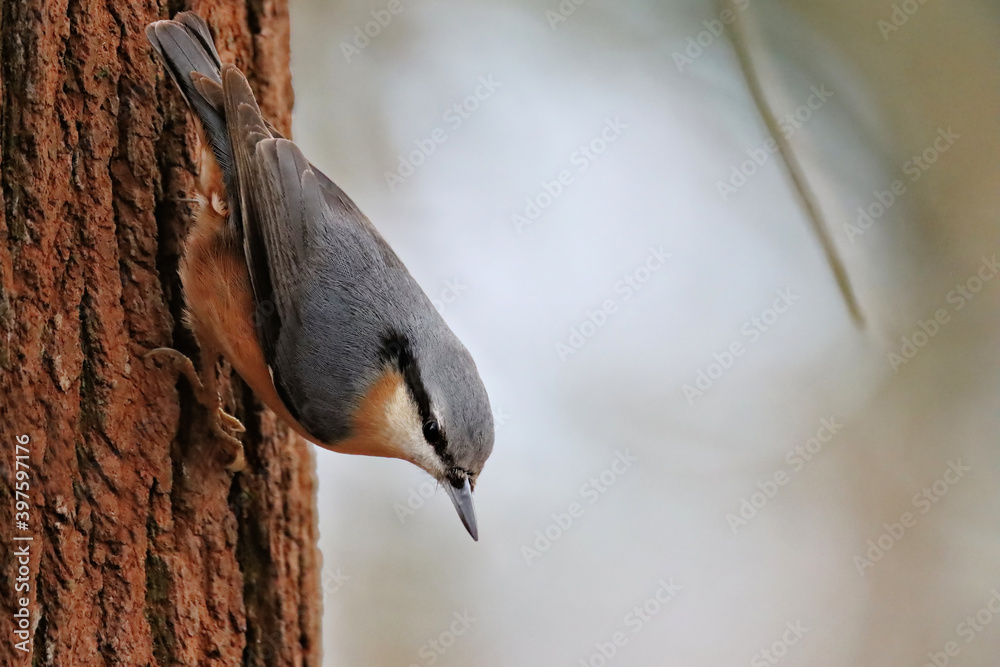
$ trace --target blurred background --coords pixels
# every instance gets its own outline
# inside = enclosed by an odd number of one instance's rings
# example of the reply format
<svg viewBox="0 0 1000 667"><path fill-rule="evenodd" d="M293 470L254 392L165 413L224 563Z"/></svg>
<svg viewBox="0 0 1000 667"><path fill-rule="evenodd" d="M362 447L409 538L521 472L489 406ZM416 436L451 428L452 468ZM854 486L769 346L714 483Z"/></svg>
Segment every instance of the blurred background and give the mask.
<svg viewBox="0 0 1000 667"><path fill-rule="evenodd" d="M1000 76L1000 7L980 0L677 1L292 0L294 136L312 160L352 196L396 250L477 360L497 416L496 446L476 491L481 540L470 540L446 495L410 464L343 456L317 449L326 665L576 666L859 665L995 665L1000 651L1000 275ZM737 24L783 135L795 153L855 291L865 323L856 325L746 82L732 45Z"/></svg>

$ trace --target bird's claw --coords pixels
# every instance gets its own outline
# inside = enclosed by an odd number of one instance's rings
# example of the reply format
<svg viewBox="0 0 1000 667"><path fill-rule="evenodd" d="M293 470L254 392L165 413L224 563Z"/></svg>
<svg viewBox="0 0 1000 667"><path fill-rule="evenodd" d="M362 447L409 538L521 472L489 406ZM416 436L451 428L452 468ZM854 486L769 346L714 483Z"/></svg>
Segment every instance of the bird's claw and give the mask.
<svg viewBox="0 0 1000 667"><path fill-rule="evenodd" d="M232 430L238 433L243 433L246 429L238 419L226 412L221 406L217 406L213 414L214 418L210 417L212 430L215 435L228 446L230 457L230 461L225 467L232 472L238 472L246 469L246 463L242 441L225 430L222 424L224 423Z"/></svg>
<svg viewBox="0 0 1000 667"><path fill-rule="evenodd" d="M242 433L246 431L246 429L240 420L226 412L220 407L217 412L220 421L224 422L231 430L237 433Z"/></svg>
<svg viewBox="0 0 1000 667"><path fill-rule="evenodd" d="M226 412L222 406L222 401L217 391L209 391L198 374L191 359L174 348L160 348L152 349L142 357L147 361L155 357L166 357L175 371L185 376L192 388L196 400L209 411L210 431L228 446L231 462L225 467L232 472L240 471L246 468L246 464L242 442L226 430L224 426L237 433L244 433L246 429L239 419Z"/></svg>

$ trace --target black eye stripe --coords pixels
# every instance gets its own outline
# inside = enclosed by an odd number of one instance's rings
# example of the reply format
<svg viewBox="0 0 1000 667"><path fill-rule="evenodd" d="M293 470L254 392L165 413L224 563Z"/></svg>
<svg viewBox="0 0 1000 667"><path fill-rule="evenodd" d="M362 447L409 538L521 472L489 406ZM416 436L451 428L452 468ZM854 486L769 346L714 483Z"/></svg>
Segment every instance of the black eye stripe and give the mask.
<svg viewBox="0 0 1000 667"><path fill-rule="evenodd" d="M420 374L419 368L408 339L403 335L393 331L383 337L379 355L383 362L394 365L402 375L408 390L417 405L419 417L425 428L425 437L446 467L453 467L453 460L447 449L447 439L443 428L432 413L429 395L424 386ZM426 425L432 421L438 424L438 438L432 441L426 434Z"/></svg>
<svg viewBox="0 0 1000 667"><path fill-rule="evenodd" d="M409 341L406 337L396 332L392 332L383 337L380 353L380 359L384 362L395 366L403 377L406 385L417 405L419 414L422 422L426 422L432 418L429 396L424 387L420 375L416 360L413 355Z"/></svg>

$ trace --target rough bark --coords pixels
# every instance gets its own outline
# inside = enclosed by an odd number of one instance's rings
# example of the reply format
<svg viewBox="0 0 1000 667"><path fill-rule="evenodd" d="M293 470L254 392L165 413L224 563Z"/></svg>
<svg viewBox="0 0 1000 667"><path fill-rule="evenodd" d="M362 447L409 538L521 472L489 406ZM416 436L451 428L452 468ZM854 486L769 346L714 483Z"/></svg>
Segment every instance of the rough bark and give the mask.
<svg viewBox="0 0 1000 667"><path fill-rule="evenodd" d="M232 0L192 5L124 0L1 0L0 5L0 475L0 665L318 665L320 610L313 457L308 445L263 411L245 386L224 367L221 380L228 409L242 419L248 470L234 475L223 469L220 444L209 435L206 410L195 402L186 380L141 359L150 348L170 345L197 359L196 343L183 324L177 265L193 207L188 201L197 173L196 135L191 116L144 38L145 24L190 7L209 19L223 57L246 71L266 114L283 133L289 129L292 101L286 0ZM17 437L29 437L28 529L16 529ZM18 598L29 596L32 634L27 653L16 648ZM18 591L18 550L29 544L28 593Z"/></svg>

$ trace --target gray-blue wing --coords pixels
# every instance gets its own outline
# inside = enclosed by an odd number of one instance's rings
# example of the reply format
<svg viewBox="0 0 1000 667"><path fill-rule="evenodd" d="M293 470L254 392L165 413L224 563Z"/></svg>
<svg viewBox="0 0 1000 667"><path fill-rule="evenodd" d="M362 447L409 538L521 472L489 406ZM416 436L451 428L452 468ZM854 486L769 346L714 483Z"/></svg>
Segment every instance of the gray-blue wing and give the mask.
<svg viewBox="0 0 1000 667"><path fill-rule="evenodd" d="M292 413L308 427L301 413L304 404L317 394L331 401L347 398L348 386L363 379L351 376L366 370L343 359L329 359L331 350L346 356L376 360L378 350L366 349L379 340L385 314L398 313L401 293L412 291L412 281L394 254L343 191L308 162L294 142L276 137L262 116L244 76L236 69L225 65L222 73L226 120L234 154L244 235L244 248L255 296L257 331L279 395Z"/></svg>

